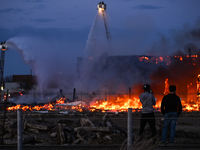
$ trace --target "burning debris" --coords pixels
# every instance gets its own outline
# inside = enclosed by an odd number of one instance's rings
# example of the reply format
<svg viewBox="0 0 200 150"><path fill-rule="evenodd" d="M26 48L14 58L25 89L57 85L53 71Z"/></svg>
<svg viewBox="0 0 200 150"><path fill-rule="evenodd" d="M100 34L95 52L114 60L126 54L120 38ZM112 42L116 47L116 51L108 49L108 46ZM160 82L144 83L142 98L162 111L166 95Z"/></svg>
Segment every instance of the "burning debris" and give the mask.
<svg viewBox="0 0 200 150"><path fill-rule="evenodd" d="M29 104L31 105L23 104L17 104L17 105L13 103L12 106L7 107L8 112L9 111L14 111L18 109L22 109L24 111L33 111L39 113L44 113L50 111L60 111L60 113L67 113L72 111L83 112L88 111L95 112L99 111L100 112L113 112L117 113L122 112L127 112L128 108L132 108L134 113L135 112L140 112L142 107L142 106L139 99L139 95L134 94L130 98L130 94L116 95L108 95L107 93L106 98L102 98L102 96L94 95L96 96L89 100L87 99L81 100L77 100L72 102L66 101L66 97L63 97L59 99L52 102L40 104ZM193 102L189 102L182 100L181 102L183 107L183 111L199 111L199 105L197 102L197 100ZM165 94L155 94L155 98L157 99L156 104L154 108L157 112L160 112L160 107L162 96ZM1 108L5 109L5 105ZM197 99L198 98L196 94L194 94L195 95ZM167 91L164 92L167 93Z"/></svg>

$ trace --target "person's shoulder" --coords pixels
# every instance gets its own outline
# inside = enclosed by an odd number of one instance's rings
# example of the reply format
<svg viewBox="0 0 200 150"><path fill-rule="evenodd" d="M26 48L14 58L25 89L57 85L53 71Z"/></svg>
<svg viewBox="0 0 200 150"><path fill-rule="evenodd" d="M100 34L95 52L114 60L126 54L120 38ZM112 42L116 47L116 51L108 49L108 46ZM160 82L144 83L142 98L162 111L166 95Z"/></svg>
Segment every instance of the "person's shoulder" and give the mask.
<svg viewBox="0 0 200 150"><path fill-rule="evenodd" d="M180 97L176 94L174 94L174 96L180 99Z"/></svg>
<svg viewBox="0 0 200 150"><path fill-rule="evenodd" d="M169 94L165 95L164 94L163 98L166 98L170 96Z"/></svg>
<svg viewBox="0 0 200 150"><path fill-rule="evenodd" d="M162 99L162 101L165 101L167 99L168 95L164 95Z"/></svg>

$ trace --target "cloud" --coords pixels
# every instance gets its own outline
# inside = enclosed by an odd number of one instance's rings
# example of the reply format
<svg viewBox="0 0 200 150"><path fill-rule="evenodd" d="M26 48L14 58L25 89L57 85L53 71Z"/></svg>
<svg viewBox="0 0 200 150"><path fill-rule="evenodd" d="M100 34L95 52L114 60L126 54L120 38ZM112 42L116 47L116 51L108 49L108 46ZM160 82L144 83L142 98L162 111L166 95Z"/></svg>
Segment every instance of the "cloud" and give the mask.
<svg viewBox="0 0 200 150"><path fill-rule="evenodd" d="M13 13L14 14L15 13L19 13L24 11L21 9L7 8L6 9L0 10L0 13Z"/></svg>
<svg viewBox="0 0 200 150"><path fill-rule="evenodd" d="M37 22L38 23L44 23L56 21L53 19L46 19L42 18L44 19L32 19L31 21Z"/></svg>
<svg viewBox="0 0 200 150"><path fill-rule="evenodd" d="M135 7L132 8L135 9L159 9L163 7L161 7L150 5L139 5Z"/></svg>

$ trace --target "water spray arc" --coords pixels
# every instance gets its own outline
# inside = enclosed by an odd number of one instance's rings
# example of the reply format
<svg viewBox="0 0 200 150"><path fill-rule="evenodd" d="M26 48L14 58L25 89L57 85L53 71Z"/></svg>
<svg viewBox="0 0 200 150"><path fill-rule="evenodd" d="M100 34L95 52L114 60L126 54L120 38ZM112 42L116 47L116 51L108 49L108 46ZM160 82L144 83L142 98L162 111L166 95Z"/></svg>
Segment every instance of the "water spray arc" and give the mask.
<svg viewBox="0 0 200 150"><path fill-rule="evenodd" d="M106 12L106 7L107 5L102 1L103 2L99 2L99 4L97 6L97 10L102 13L104 22L104 25L105 27L107 40L110 41L111 39L111 37L108 26L107 23L108 25L107 21Z"/></svg>
<svg viewBox="0 0 200 150"><path fill-rule="evenodd" d="M107 6L103 1L98 3L97 8L97 14L94 20L87 39L86 46L84 52L84 57L78 59L78 65L77 78L74 84L76 88L77 89L86 92L90 92L102 88L103 86L102 84L106 82L107 78L106 79L107 76L102 74L104 72L98 70L102 70L104 69L102 67L98 68L95 67L100 65L98 64L102 64L106 63L106 57L112 53L112 44L111 37L108 26L108 21L106 12ZM96 68L98 71L95 71ZM106 36L105 38L105 34L106 32Z"/></svg>

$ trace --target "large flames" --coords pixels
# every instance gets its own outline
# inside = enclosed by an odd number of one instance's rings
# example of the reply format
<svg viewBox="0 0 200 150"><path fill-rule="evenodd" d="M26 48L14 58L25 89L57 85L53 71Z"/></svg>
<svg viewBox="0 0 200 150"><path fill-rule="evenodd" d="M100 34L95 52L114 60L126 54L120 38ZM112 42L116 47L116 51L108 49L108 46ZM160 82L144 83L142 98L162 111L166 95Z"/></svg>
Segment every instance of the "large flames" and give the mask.
<svg viewBox="0 0 200 150"><path fill-rule="evenodd" d="M89 103L89 106L87 103L83 102L74 104L76 105L72 105L69 103L64 103L65 98L62 98L58 100L54 103L50 103L43 105L27 106L29 105L23 106L25 105L18 105L10 107L9 107L6 109L12 111L14 110L21 109L24 111L35 111L48 110L52 111L59 110L70 110L83 111L83 108L89 110L93 112L95 111L108 112L106 111L115 112L127 112L128 108L133 108L133 112L140 111L141 111L142 107L142 105L138 97L139 95L135 97L131 98L127 95L123 95L121 96L116 97L112 96L108 96L108 98L104 100L93 100L95 101ZM190 103L191 102L186 103L185 101L181 101L183 108L184 111L199 111L199 106L198 104ZM160 111L161 99L159 99L155 96L156 100L157 99L155 107L154 105L155 110Z"/></svg>

